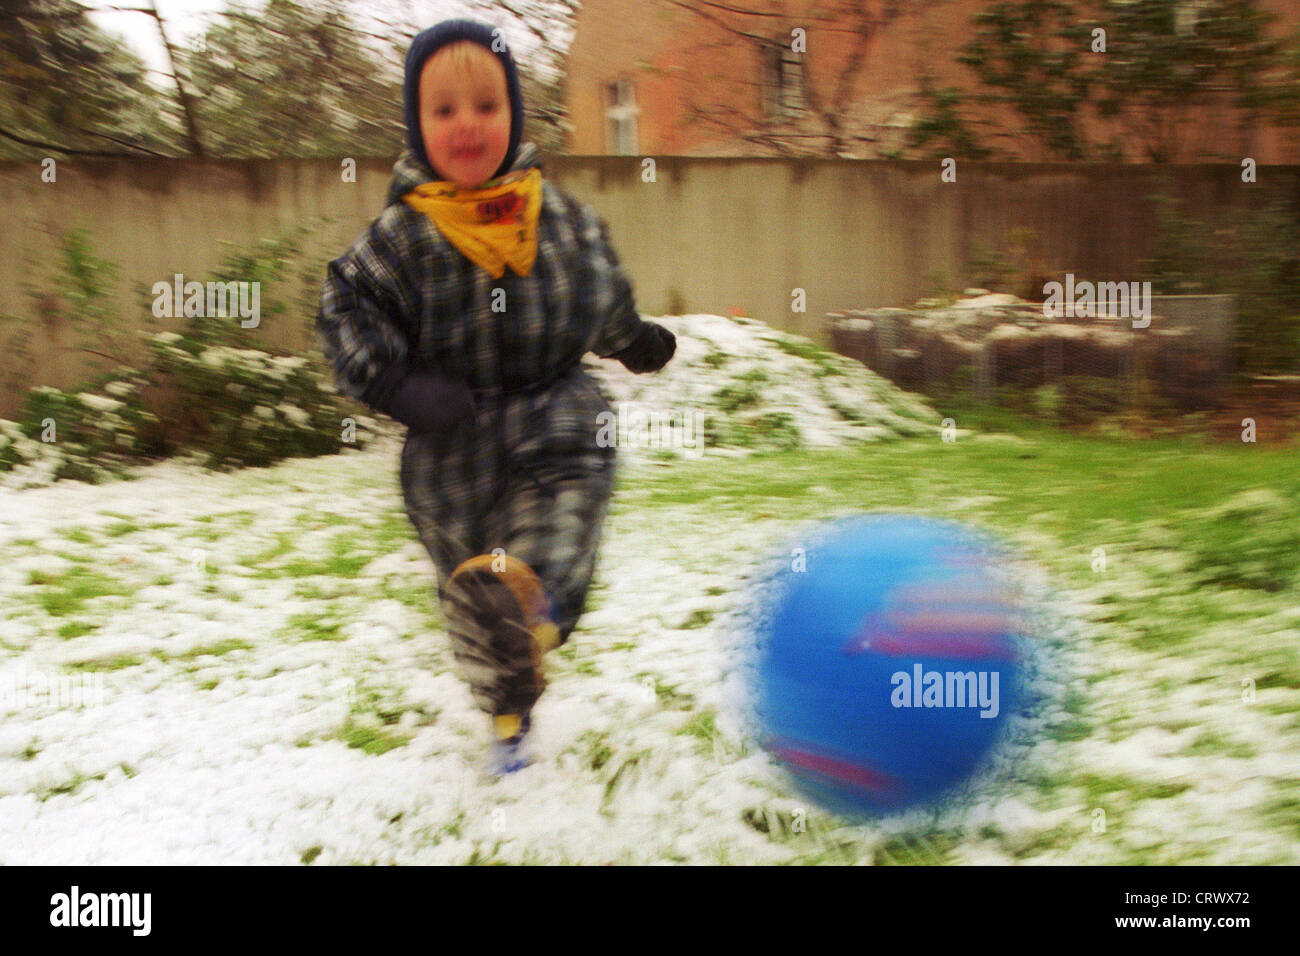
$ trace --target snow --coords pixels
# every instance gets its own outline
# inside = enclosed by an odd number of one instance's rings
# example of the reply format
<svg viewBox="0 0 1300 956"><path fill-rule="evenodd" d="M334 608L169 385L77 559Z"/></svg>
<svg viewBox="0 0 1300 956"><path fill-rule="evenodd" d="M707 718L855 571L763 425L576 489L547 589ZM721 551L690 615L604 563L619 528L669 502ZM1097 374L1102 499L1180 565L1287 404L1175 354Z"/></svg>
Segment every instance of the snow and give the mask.
<svg viewBox="0 0 1300 956"><path fill-rule="evenodd" d="M108 397L83 392L77 395L78 399L85 405L96 411L103 413L111 413L124 406L122 402Z"/></svg>
<svg viewBox="0 0 1300 956"><path fill-rule="evenodd" d="M1017 296L1003 293L985 293L985 294L959 300L953 304L951 308L966 310L976 310L988 308L997 308L1016 307L1024 303Z"/></svg>
<svg viewBox="0 0 1300 956"><path fill-rule="evenodd" d="M753 387L756 402L739 413L743 417L773 413L790 414L806 448L819 448L938 431L941 418L918 398L898 388L855 361L828 351L819 351L813 359L781 347L780 340L795 344L793 350L806 352L812 344L805 339L782 335L755 320L704 315L654 317L676 334L678 345L673 361L658 373L636 376L617 364L588 357L589 368L598 375L614 402L668 412L721 415L717 393L727 386ZM646 449L633 446L628 450L635 455ZM711 365L705 356L714 356L718 364ZM713 455L725 449L711 448Z"/></svg>
<svg viewBox="0 0 1300 956"><path fill-rule="evenodd" d="M749 593L765 559L807 529L778 516L728 517L702 504L614 507L607 522L591 605L568 646L548 658L549 688L535 711L535 766L497 781L483 774L489 730L458 676L433 602L433 567L405 521L398 482L398 441L384 436L364 450L219 475L180 459L138 470L134 480L92 486L69 482L0 493L0 864L435 864L471 861L622 863L868 862L898 857L899 836L925 860L971 863L1159 861L1174 852L1200 853L1202 862L1298 861L1295 848L1258 818L1278 779L1300 776L1300 754L1276 751L1281 735L1262 709L1289 692L1262 688L1252 711L1241 704L1238 671L1225 667L1220 682L1188 683L1191 663L1136 651L1095 618L1105 593L1134 593L1160 574L1114 551L1111 574L1090 594L1060 592L1038 567L1010 570L1036 598L1044 641L1033 678L1044 703L968 801L935 814L910 814L859 828L810 807L775 770L747 730L742 667ZM790 409L813 444L857 440L857 431L809 395L815 363L773 347L763 328L717 317L663 318L680 332L681 361L659 376L632 376L603 364L615 401L705 406L720 380L700 359L716 349L730 355L724 371L767 368L770 406ZM861 385L858 401L883 431L933 413L864 371L844 367ZM47 580L80 574L119 585L56 617L39 603ZM1064 693L1081 688L1101 732L1060 743L1045 732L1065 719ZM1190 785L1166 799L1138 799L1120 788L1089 794L1071 781L1127 775L1140 786ZM1212 730L1257 748L1241 760L1187 750L1201 730ZM744 819L748 811L767 819L807 819L806 833L762 833ZM39 689L71 676L90 692L78 707ZM622 448L629 499L653 458ZM342 535L344 558L367 558L357 571L332 571L326 560ZM1152 682L1179 674L1181 693L1159 696ZM1278 642L1294 631L1294 613L1273 620ZM950 854L931 835L961 833ZM1092 830L1097 808L1105 810L1107 832ZM85 623L83 633L59 634L68 623Z"/></svg>

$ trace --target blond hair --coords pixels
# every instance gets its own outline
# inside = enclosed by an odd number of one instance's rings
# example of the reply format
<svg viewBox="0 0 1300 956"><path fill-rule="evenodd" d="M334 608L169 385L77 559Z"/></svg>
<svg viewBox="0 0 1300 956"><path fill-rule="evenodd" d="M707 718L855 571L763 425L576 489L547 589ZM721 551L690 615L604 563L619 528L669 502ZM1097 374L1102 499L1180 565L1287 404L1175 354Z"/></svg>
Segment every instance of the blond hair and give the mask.
<svg viewBox="0 0 1300 956"><path fill-rule="evenodd" d="M500 77L503 86L507 86L504 67L496 55L480 44L467 40L462 40L450 44L440 49L430 58L430 62L436 60L441 61L445 59L447 66L462 78L472 81L489 81Z"/></svg>

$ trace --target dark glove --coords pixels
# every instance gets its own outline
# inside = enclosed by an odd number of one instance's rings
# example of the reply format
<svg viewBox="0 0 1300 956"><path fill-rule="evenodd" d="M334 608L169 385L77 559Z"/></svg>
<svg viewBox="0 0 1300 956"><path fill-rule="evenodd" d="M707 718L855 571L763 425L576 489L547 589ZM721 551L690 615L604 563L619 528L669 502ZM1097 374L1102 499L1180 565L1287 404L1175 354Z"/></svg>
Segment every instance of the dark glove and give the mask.
<svg viewBox="0 0 1300 956"><path fill-rule="evenodd" d="M363 398L368 403L416 432L446 438L472 426L476 417L476 407L471 390L465 383L427 368L412 368L399 378L393 373L377 378Z"/></svg>
<svg viewBox="0 0 1300 956"><path fill-rule="evenodd" d="M635 340L628 347L608 357L621 361L629 371L637 374L656 371L665 366L675 353L676 341L674 334L658 324L647 322Z"/></svg>

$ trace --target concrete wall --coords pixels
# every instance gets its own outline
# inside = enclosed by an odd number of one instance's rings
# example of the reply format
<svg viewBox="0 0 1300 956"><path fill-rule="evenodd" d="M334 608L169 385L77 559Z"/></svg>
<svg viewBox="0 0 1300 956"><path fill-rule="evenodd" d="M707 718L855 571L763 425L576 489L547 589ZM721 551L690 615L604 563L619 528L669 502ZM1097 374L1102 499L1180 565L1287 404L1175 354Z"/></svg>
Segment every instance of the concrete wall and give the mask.
<svg viewBox="0 0 1300 956"><path fill-rule="evenodd" d="M1005 248L1008 232L1023 225L1038 232L1040 261L1055 270L1109 280L1135 279L1140 260L1151 248L1154 219L1149 199L1163 176L1207 214L1238 203L1248 190L1300 190L1300 167L1260 167L1258 185L1243 185L1237 166L1171 167L962 164L955 182L943 183L936 162L658 157L654 182L644 182L642 159L634 157L560 157L547 166L547 175L604 215L645 314L742 311L778 327L824 339L823 317L831 310L907 304L929 289L929 277L938 272L959 283L972 254L981 247ZM140 331L153 329L148 288L179 273L200 280L225 254L303 223L314 224L305 268L317 277L381 209L391 169L390 160L359 160L355 183L343 182L336 160L225 161L72 159L59 162L56 183L43 183L36 163L0 163L0 311L33 332L36 356L16 370L20 384L74 385L82 371L68 321L57 299L33 300L24 287L54 294L58 230L85 226L95 251L119 267L120 348L130 353ZM248 334L249 347L301 347L310 344L310 314L267 320ZM18 388L0 393L0 415L12 414ZM806 294L805 312L792 312L792 289ZM14 357L0 350L0 372L15 372ZM6 328L0 324L0 349L5 349Z"/></svg>

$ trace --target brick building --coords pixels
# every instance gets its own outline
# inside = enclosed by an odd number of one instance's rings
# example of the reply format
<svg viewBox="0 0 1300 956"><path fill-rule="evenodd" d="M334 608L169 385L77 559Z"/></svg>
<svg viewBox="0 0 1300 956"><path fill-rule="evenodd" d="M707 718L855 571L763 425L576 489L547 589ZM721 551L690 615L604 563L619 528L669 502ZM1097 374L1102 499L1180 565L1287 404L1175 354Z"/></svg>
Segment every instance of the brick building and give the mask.
<svg viewBox="0 0 1300 956"><path fill-rule="evenodd" d="M565 101L573 128L569 151L579 154L670 155L808 155L868 158L921 155L904 151L907 132L923 112L922 77L929 77L933 86L976 90L971 70L956 60L961 48L976 34L971 18L988 4L983 0L864 0L848 4L795 0L741 0L732 4L701 0L583 0L567 62ZM1272 128L1228 106L1198 105L1181 113L1163 159L1182 162L1233 161L1249 155L1261 164L1300 162L1300 128ZM993 146L1008 158L1030 161L1061 159L1036 140L1009 132L1021 126L1008 114L968 104L963 110L983 145ZM1118 145L1114 159L1133 162L1150 160L1150 151L1132 125L1088 123L1089 139L1110 139ZM1261 7L1279 15L1272 32L1294 36L1300 23L1300 6L1292 0L1261 0ZM1191 17L1197 0L1188 0Z"/></svg>

